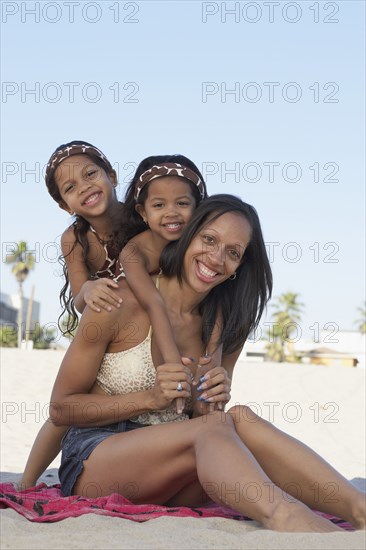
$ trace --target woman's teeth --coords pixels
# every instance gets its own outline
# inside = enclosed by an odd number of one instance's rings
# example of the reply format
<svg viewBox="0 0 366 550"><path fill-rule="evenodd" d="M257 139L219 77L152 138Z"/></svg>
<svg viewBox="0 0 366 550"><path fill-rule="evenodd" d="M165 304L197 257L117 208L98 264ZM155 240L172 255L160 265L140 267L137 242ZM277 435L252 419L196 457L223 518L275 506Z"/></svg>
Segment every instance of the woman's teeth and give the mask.
<svg viewBox="0 0 366 550"><path fill-rule="evenodd" d="M206 267L205 265L199 262L198 261L198 266L200 273L206 277L208 277L212 278L217 275L217 272L215 272Z"/></svg>

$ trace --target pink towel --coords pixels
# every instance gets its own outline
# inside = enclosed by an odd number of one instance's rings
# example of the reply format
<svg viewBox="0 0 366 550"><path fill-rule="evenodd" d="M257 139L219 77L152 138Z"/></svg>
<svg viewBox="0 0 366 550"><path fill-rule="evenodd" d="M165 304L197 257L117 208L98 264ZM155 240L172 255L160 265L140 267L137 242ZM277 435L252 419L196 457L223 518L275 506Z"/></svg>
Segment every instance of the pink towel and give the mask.
<svg viewBox="0 0 366 550"><path fill-rule="evenodd" d="M151 504L136 505L131 502L121 495L116 493L108 496L91 499L79 496L62 497L59 484L48 487L44 483L20 492L15 489L12 483L1 483L0 488L0 508L12 508L29 520L35 522L54 522L88 513L92 513L107 516L120 517L138 522L142 522L164 516L201 518L206 517L220 517L244 521L252 521L251 519L238 513L231 509L213 503L203 507L192 508L186 507L170 507ZM338 518L317 512L346 530L353 531L354 529L350 524Z"/></svg>

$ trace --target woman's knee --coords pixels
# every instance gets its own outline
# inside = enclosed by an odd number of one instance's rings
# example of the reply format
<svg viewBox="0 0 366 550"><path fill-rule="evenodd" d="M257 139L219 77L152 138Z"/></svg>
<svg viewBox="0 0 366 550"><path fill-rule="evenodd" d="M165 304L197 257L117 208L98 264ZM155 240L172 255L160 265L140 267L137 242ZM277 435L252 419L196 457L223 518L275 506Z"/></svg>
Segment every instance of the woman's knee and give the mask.
<svg viewBox="0 0 366 550"><path fill-rule="evenodd" d="M226 412L222 411L214 411L200 417L199 418L201 423L200 425L202 429L206 432L209 430L217 431L218 430L223 430L234 429L234 423L231 415Z"/></svg>
<svg viewBox="0 0 366 550"><path fill-rule="evenodd" d="M251 408L245 405L235 405L228 410L227 413L233 420L236 424L240 422L245 422L249 424L254 424L260 421L261 419Z"/></svg>

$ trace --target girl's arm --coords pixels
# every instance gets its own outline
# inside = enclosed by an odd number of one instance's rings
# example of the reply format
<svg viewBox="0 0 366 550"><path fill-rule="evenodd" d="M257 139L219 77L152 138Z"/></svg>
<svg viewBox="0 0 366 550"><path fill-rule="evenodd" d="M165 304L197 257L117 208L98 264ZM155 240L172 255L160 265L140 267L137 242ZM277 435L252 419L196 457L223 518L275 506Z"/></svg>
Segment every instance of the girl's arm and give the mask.
<svg viewBox="0 0 366 550"><path fill-rule="evenodd" d="M138 414L167 408L179 394L168 385L166 381L179 380L190 382L189 369L183 366L165 364L158 367L155 386L150 390L118 395L88 394L94 383L104 355L110 344L115 341L120 341L130 336L131 307L126 304L121 307L126 307L126 316L121 315L121 311L114 310L110 313L103 311L96 313L87 307L82 316L76 336L67 351L63 360L53 388L50 406L50 416L52 421L56 426L75 425L82 427L89 426L101 426L128 419ZM182 397L188 397L189 392L183 390Z"/></svg>
<svg viewBox="0 0 366 550"><path fill-rule="evenodd" d="M48 419L41 428L34 442L27 461L24 472L18 486L19 486L19 490L24 490L36 485L38 479L60 452L61 446L61 440L67 429L65 426L57 427Z"/></svg>
<svg viewBox="0 0 366 550"><path fill-rule="evenodd" d="M142 307L148 313L156 342L164 363L172 363L181 364L181 357L175 341L171 324L166 309L165 304L161 296L149 274L147 268L147 262L136 244L130 241L121 251L120 258L128 284ZM185 402L183 398L178 398L176 402L176 409L178 414L183 413Z"/></svg>
<svg viewBox="0 0 366 550"><path fill-rule="evenodd" d="M21 479L18 484L18 490L24 490L35 486L39 478L45 471L51 463L58 455L61 449L61 441L68 428L67 426L55 426L49 418L43 425L39 431L34 441ZM106 394L95 384L91 392Z"/></svg>
<svg viewBox="0 0 366 550"><path fill-rule="evenodd" d="M110 289L119 287L113 280L105 278L93 281L89 279L89 274L83 257L82 246L76 242L73 228L69 227L63 234L61 238L61 249L67 268L70 285L75 307L79 313L82 313L87 304L95 311L99 312L102 308L111 311L111 306L119 307L120 303L116 294Z"/></svg>
<svg viewBox="0 0 366 550"><path fill-rule="evenodd" d="M213 328L206 352L211 358L209 365L209 367L213 368L217 366L221 366L222 356L222 348L221 339L223 328L223 323L221 309L219 308L215 324Z"/></svg>
<svg viewBox="0 0 366 550"><path fill-rule="evenodd" d="M85 303L83 299L83 295L79 296L80 291L84 283L88 281L89 277L87 268L83 259L82 252L82 248L80 244L76 242L73 227L71 226L61 235L61 248L63 257L66 264L71 290L72 296L73 296L76 309L80 312L84 309Z"/></svg>
<svg viewBox="0 0 366 550"><path fill-rule="evenodd" d="M223 347L221 341L223 323L222 318L221 311L219 310L215 324L213 328L209 342L206 348L206 353L204 357L200 358L199 363L199 367L196 372L193 382L193 386L200 387L200 379L210 370L216 367L220 367L222 360L222 351ZM210 411L217 409L221 410L224 407L218 403L214 403L209 406Z"/></svg>
<svg viewBox="0 0 366 550"><path fill-rule="evenodd" d="M155 340L163 359L163 363L177 363L181 364L181 356L177 347L169 318L167 313L165 304L154 282L148 272L146 260L141 252L135 243L129 242L120 253L120 260L123 267L127 282L138 301L148 314L151 322Z"/></svg>

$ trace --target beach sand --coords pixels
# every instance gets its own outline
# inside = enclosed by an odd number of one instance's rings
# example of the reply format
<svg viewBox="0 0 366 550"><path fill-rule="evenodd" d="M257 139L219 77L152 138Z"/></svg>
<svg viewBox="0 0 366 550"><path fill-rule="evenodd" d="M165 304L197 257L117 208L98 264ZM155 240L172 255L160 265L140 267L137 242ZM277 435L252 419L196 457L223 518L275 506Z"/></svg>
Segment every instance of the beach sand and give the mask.
<svg viewBox="0 0 366 550"><path fill-rule="evenodd" d="M357 368L246 362L240 361L236 367L230 405L243 402L281 429L303 441L319 453L348 479L365 490L365 370ZM366 545L365 532L319 534L297 533L276 533L262 529L254 522L241 522L220 518L207 518L203 519L163 517L142 523L91 514L54 523L42 524L31 523L12 510L6 509L0 512L2 549L40 549L45 548L102 549L183 549L187 548L210 549L334 549L364 549ZM23 469L33 441L41 425L47 418L50 394L64 351L31 351L1 348L1 481L17 481ZM50 485L57 482L58 457L40 480Z"/></svg>

